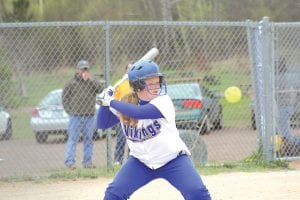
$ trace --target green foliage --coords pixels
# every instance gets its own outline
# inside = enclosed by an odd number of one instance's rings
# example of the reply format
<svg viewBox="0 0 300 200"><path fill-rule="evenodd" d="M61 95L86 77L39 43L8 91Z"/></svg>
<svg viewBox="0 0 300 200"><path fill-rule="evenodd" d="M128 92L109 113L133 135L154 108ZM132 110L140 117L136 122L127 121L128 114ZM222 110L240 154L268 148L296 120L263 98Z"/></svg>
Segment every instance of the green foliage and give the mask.
<svg viewBox="0 0 300 200"><path fill-rule="evenodd" d="M91 0L87 1L77 0L50 1L44 0L4 0L0 2L0 11L3 21L59 21L104 20L166 20L189 21L209 20L228 21L243 21L250 19L257 21L262 19L263 16L269 16L272 21L299 21L299 9L298 2L293 0L287 0L283 2L282 0L253 0L249 1L223 0L192 0L186 1L182 0L178 1L172 0L153 0L149 1L141 0Z"/></svg>
<svg viewBox="0 0 300 200"><path fill-rule="evenodd" d="M12 12L7 11L5 12L3 17L4 21L9 22L24 22L31 21L33 17L31 13L29 13L30 4L29 0L15 0L11 2L13 7Z"/></svg>
<svg viewBox="0 0 300 200"><path fill-rule="evenodd" d="M85 1L79 0L65 0L61 1L44 1L43 8L43 19L47 21L79 21L81 17L79 17L82 13L84 9L84 7L89 4Z"/></svg>
<svg viewBox="0 0 300 200"><path fill-rule="evenodd" d="M208 1L202 1L200 4L199 0L193 0L191 1L180 1L176 4L179 14L179 20L184 20L182 21L190 20L194 21L211 18L212 10L212 6L210 2Z"/></svg>

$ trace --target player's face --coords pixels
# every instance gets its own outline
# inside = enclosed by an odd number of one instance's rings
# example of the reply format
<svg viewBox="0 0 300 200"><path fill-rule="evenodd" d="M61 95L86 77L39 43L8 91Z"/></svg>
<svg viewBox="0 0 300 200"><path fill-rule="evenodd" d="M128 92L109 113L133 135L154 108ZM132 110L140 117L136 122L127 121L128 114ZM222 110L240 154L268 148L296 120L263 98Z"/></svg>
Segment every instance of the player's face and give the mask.
<svg viewBox="0 0 300 200"><path fill-rule="evenodd" d="M145 80L146 84L146 85L145 89L142 90L137 93L138 95L142 100L149 101L153 99L159 95L161 91L160 78L158 77L152 77Z"/></svg>

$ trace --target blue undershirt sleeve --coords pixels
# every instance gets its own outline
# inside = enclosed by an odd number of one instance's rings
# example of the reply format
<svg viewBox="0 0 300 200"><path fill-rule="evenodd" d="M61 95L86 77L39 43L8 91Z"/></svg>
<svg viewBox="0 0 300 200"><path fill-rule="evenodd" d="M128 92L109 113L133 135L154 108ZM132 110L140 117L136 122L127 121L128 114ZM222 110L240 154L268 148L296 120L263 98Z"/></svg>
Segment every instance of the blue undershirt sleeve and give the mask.
<svg viewBox="0 0 300 200"><path fill-rule="evenodd" d="M158 108L151 104L140 105L136 105L129 103L119 101L115 100L112 100L110 104L110 106L119 112L124 114L128 116L129 117L137 119L153 119L164 118L164 117Z"/></svg>
<svg viewBox="0 0 300 200"><path fill-rule="evenodd" d="M119 123L120 122L119 119L116 115L112 113L108 106L100 106L100 108L98 110L96 118L96 123L97 129L106 129L111 127Z"/></svg>

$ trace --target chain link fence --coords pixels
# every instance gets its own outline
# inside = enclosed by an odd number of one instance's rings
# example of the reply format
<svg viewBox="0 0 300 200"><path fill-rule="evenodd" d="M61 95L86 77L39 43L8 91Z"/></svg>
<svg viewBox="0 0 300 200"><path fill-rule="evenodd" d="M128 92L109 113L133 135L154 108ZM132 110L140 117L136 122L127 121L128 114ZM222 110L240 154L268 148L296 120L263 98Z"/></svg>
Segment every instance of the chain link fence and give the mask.
<svg viewBox="0 0 300 200"><path fill-rule="evenodd" d="M155 58L171 90L185 83L190 85L172 94L177 114L177 125L183 138L192 151L194 163L199 164L221 163L231 161L239 161L247 158L263 147L264 153L273 159L285 156L299 157L299 145L295 144L287 150L283 150L275 140L277 134L275 109L277 94L281 92L280 85L275 79L276 62L283 57L292 70L300 70L299 65L299 24L280 24L268 22L163 22L149 21L102 22L5 23L0 25L0 100L1 112L0 177L19 175L39 175L65 169L64 163L66 147L68 117L61 104L62 87L74 76L76 64L82 59L89 60L94 77L105 85L112 84L122 77L126 66L142 57L151 47L157 47L161 53ZM120 146L116 146L116 127L107 131L95 130L93 163L97 166L113 165L115 152L120 151ZM231 86L236 86L242 90L242 99L236 103L229 103L224 97L224 91ZM293 125L287 128L293 132L293 139L298 136L297 112L293 111ZM189 95L200 93L201 99L183 95L186 101L177 105L176 95L184 94L187 90ZM77 166L82 159L83 152L81 138L76 149ZM197 108L201 103L203 112L189 115L191 107ZM265 27L269 35L258 35L259 27ZM285 90L295 98L298 88ZM264 116L264 110L267 105L274 111ZM41 110L39 106L45 102L49 104ZM129 152L125 146L124 160ZM260 59L267 53L269 60ZM264 68L264 73L257 73L264 66L270 66ZM267 80L260 74L269 75ZM272 92L265 93L269 88ZM195 105L195 99L199 101Z"/></svg>
<svg viewBox="0 0 300 200"><path fill-rule="evenodd" d="M258 129L258 141L259 151L262 151L266 160L272 160L277 158L282 159L299 159L300 149L298 112L299 86L298 76L299 72L299 39L296 34L299 30L299 23L273 23L268 21L268 18L264 18L256 27L252 27L249 33L250 60L252 61L253 69L253 86L254 95L251 102L252 124L253 129Z"/></svg>

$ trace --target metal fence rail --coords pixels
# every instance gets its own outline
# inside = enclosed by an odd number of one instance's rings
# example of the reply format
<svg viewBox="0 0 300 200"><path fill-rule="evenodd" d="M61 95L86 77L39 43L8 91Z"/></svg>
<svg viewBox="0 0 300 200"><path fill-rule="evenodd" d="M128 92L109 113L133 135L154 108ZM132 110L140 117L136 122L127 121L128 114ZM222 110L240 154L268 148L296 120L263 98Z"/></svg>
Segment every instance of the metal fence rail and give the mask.
<svg viewBox="0 0 300 200"><path fill-rule="evenodd" d="M183 83L199 83L205 96L210 97L213 93L218 100L221 112L206 115L208 120L199 122L197 128L188 131L198 134L202 141L196 144L206 146L196 148L193 153L200 156L202 163L237 161L247 158L261 147L268 160L282 157L295 158L299 157L299 145L291 144L283 150L275 140L278 134L275 110L277 95L281 91L275 80L276 62L283 56L291 69L299 70L299 23L273 23L266 20L262 22L185 22L127 21L73 22L26 23L0 23L0 104L10 115L12 127L12 137L4 135L0 144L0 177L19 175L38 175L64 169L64 160L66 144L66 128L48 136L47 140L39 141L31 124L31 120L36 108L43 98L53 90L62 89L68 80L74 75L77 62L81 59L87 59L92 65L91 70L96 78L109 85L121 78L127 64L137 60L152 47L157 47L161 52L155 59L165 76L168 85ZM104 166L113 162L113 155L115 151L115 129L99 133L95 141L93 163L98 166ZM238 86L242 91L243 96L238 103L229 103L224 97L224 90L231 86ZM82 142L78 141L76 158L78 166L82 158ZM298 136L297 115L293 115L294 124L291 128L294 138ZM275 111L265 115L263 109L267 107ZM297 94L298 89L285 91L292 94ZM180 127L182 133L191 127ZM263 27L264 34L255 34ZM204 157L199 154L204 151L208 152ZM57 127L48 126L49 132ZM207 109L215 108L215 104Z"/></svg>

